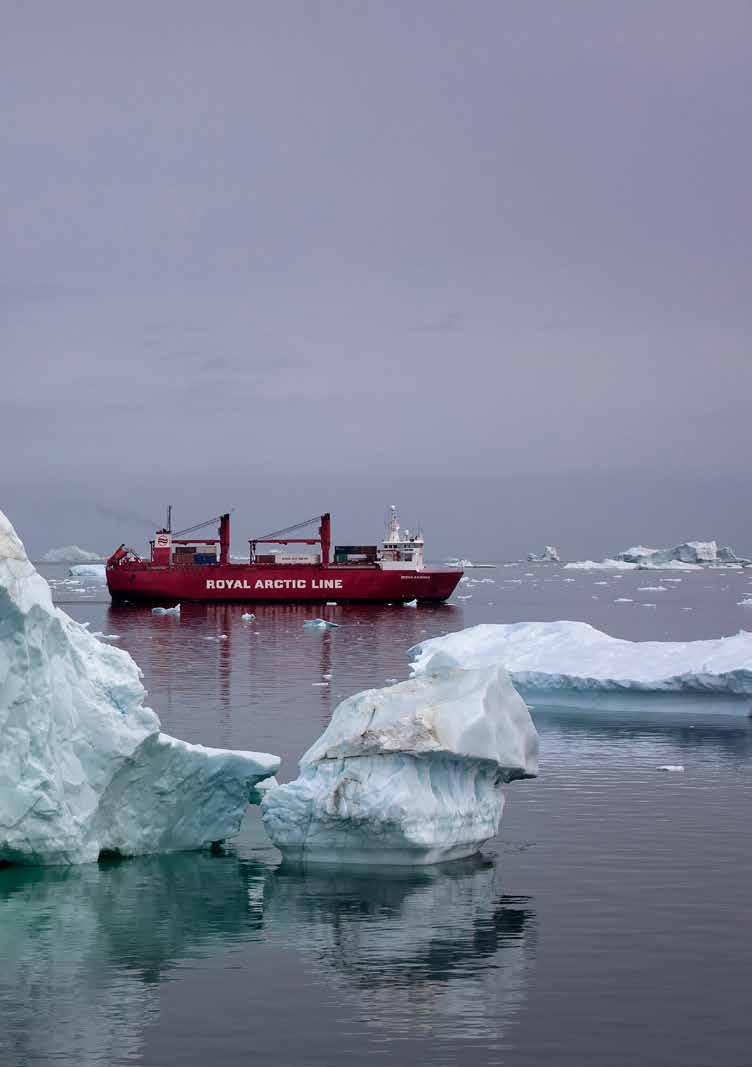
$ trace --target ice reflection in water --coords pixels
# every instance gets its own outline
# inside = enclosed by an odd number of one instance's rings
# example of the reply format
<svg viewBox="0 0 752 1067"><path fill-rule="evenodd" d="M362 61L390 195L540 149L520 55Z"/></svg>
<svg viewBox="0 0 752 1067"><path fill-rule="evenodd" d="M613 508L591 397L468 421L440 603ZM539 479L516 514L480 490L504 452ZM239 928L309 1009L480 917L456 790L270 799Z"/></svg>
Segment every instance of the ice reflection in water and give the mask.
<svg viewBox="0 0 752 1067"><path fill-rule="evenodd" d="M368 1025L388 1029L390 1033L462 1035L463 1039L499 1038L524 998L528 971L534 954L535 922L529 898L504 896L495 863L481 859L434 868L381 872L303 871L281 868L266 880L264 912L270 930L299 949L334 982L337 997L349 1003L348 1010L361 1016Z"/></svg>
<svg viewBox="0 0 752 1067"><path fill-rule="evenodd" d="M351 1013L360 1013L364 1023L397 1033L462 1033L464 1037L498 1036L521 1005L533 950L535 921L528 900L503 896L495 865L488 861L467 862L440 869L392 872L381 876L327 872L306 873L279 869L229 853L196 853L63 868L0 870L0 1002L3 1006L0 1058L3 1062L107 1064L142 1057L147 1027L160 1023L160 988L185 961L220 957L241 945L248 945L253 970L253 941L274 951L280 968L309 964L326 973ZM297 961L279 950L292 948L306 958Z"/></svg>

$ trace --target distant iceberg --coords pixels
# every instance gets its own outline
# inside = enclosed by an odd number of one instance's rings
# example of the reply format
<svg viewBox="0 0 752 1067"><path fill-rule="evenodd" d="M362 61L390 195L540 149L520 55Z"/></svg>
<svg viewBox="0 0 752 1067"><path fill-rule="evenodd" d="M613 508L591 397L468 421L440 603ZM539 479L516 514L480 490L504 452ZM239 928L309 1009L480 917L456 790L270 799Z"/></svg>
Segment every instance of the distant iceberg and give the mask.
<svg viewBox="0 0 752 1067"><path fill-rule="evenodd" d="M546 545L542 553L537 554L535 553L528 553L527 558L529 562L560 562L560 554L555 546Z"/></svg>
<svg viewBox="0 0 752 1067"><path fill-rule="evenodd" d="M589 560L565 564L568 569L599 570L656 569L697 570L707 566L722 565L748 566L751 561L736 556L735 552L728 546L718 546L716 541L701 542L694 541L683 543L668 549L655 549L640 545L629 548L600 562Z"/></svg>
<svg viewBox="0 0 752 1067"><path fill-rule="evenodd" d="M70 864L96 860L102 851L126 855L202 848L236 833L256 783L276 773L280 760L266 753L228 751L189 744L161 733L159 719L144 703L145 692L138 667L127 653L99 640L52 603L49 586L33 567L9 521L0 513L0 790L0 860L28 864Z"/></svg>
<svg viewBox="0 0 752 1067"><path fill-rule="evenodd" d="M354 695L339 704L325 732L301 758L299 779L269 791L261 804L266 831L287 860L311 863L405 865L426 864L472 855L497 832L503 809L502 783L537 775L538 738L527 708L504 670L495 665L471 670L454 668Z"/></svg>
<svg viewBox="0 0 752 1067"><path fill-rule="evenodd" d="M493 665L505 668L520 693L534 703L569 703L578 708L585 693L600 697L629 694L677 694L743 698L738 706L749 709L752 695L752 634L744 631L726 638L688 642L635 642L614 638L582 622L561 621L506 624L483 624L437 638L427 639L408 651L412 676L423 676L448 667L480 668Z"/></svg>
<svg viewBox="0 0 752 1067"><path fill-rule="evenodd" d="M85 550L75 545L70 545L62 547L50 549L42 556L41 561L45 563L95 563L103 560L103 556L98 553Z"/></svg>
<svg viewBox="0 0 752 1067"><path fill-rule="evenodd" d="M76 577L91 581L106 582L106 569L104 564L80 564L69 567L68 574L71 577Z"/></svg>

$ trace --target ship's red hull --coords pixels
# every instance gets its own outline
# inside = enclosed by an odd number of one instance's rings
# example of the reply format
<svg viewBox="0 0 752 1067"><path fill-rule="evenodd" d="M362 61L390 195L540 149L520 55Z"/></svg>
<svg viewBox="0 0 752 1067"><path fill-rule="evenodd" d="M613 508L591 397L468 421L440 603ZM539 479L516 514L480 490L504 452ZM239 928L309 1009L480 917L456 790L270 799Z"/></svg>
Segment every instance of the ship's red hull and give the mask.
<svg viewBox="0 0 752 1067"><path fill-rule="evenodd" d="M185 601L242 602L315 602L338 601L404 602L412 600L442 602L450 596L462 576L462 570L384 570L375 565L354 566L287 564L201 564L158 566L145 561L108 565L106 573L109 591L113 601L174 603Z"/></svg>

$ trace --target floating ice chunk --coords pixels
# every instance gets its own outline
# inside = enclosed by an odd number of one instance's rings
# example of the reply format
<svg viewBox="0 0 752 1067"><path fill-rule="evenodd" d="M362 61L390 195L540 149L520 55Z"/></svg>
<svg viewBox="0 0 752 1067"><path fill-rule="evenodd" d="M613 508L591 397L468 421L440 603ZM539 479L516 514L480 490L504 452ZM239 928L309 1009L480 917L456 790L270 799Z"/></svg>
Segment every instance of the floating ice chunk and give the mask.
<svg viewBox="0 0 752 1067"><path fill-rule="evenodd" d="M244 613L240 616L242 621L253 621L256 617L254 613Z"/></svg>
<svg viewBox="0 0 752 1067"><path fill-rule="evenodd" d="M667 772L684 772L684 765L662 765L657 768L657 770Z"/></svg>
<svg viewBox="0 0 752 1067"><path fill-rule="evenodd" d="M338 602L334 601L327 601L325 606L338 606Z"/></svg>
<svg viewBox="0 0 752 1067"><path fill-rule="evenodd" d="M738 606L748 607L752 607L752 598L745 598L738 602Z"/></svg>
<svg viewBox="0 0 752 1067"><path fill-rule="evenodd" d="M638 587L637 591L641 591L658 592L667 591L667 587L662 585L656 586L648 586Z"/></svg>
<svg viewBox="0 0 752 1067"><path fill-rule="evenodd" d="M99 553L93 552L82 549L79 546L73 545L50 549L41 557L41 562L48 563L74 563L81 564L102 562L103 556Z"/></svg>
<svg viewBox="0 0 752 1067"><path fill-rule="evenodd" d="M417 599L413 599L413 600L406 602L404 602L404 606L407 607L417 607L418 603Z"/></svg>
<svg viewBox="0 0 752 1067"><path fill-rule="evenodd" d="M307 620L303 623L304 628L311 629L326 630L324 629L338 628L339 624L320 618L316 618L311 620Z"/></svg>
<svg viewBox="0 0 752 1067"><path fill-rule="evenodd" d="M646 602L640 605L641 607L651 609L656 609L657 607L658 606L654 603L650 603Z"/></svg>
<svg viewBox="0 0 752 1067"><path fill-rule="evenodd" d="M9 521L0 513L0 737L0 860L30 864L67 864L96 860L102 850L130 854L199 848L237 833L253 784L277 771L279 758L265 753L235 752L188 744L161 733L158 716L143 704L145 694L138 667L126 652L100 641L53 604L48 586L31 564Z"/></svg>
<svg viewBox="0 0 752 1067"><path fill-rule="evenodd" d="M622 597L621 598L617 598L614 602L615 603L633 603L633 598Z"/></svg>
<svg viewBox="0 0 752 1067"><path fill-rule="evenodd" d="M338 706L326 731L300 759L300 778L268 793L261 806L267 832L286 859L308 862L358 864L424 864L471 855L497 832L503 808L502 783L537 775L538 739L527 708L502 669L493 667L467 671L455 668L351 696Z"/></svg>
<svg viewBox="0 0 752 1067"><path fill-rule="evenodd" d="M527 558L529 562L560 562L560 556L558 550L555 546L550 546L546 545L541 553L529 552Z"/></svg>
<svg viewBox="0 0 752 1067"><path fill-rule="evenodd" d="M96 631L98 632L93 632L92 636L96 637L103 640L113 641L120 640L120 635L116 634L106 634L101 631Z"/></svg>
<svg viewBox="0 0 752 1067"><path fill-rule="evenodd" d="M175 606L167 608L159 606L151 609L152 614L159 615L167 615L180 616L180 604L175 605Z"/></svg>
<svg viewBox="0 0 752 1067"><path fill-rule="evenodd" d="M104 564L82 564L69 567L68 576L74 578L81 578L88 581L106 582L106 570Z"/></svg>
<svg viewBox="0 0 752 1067"><path fill-rule="evenodd" d="M440 637L424 640L409 650L411 673L417 676L445 666L483 667L491 664L506 667L516 687L525 695L537 696L541 691L614 692L630 691L752 695L752 633L745 632L719 639L685 642L635 642L614 638L583 622L560 621L507 624L483 624Z"/></svg>

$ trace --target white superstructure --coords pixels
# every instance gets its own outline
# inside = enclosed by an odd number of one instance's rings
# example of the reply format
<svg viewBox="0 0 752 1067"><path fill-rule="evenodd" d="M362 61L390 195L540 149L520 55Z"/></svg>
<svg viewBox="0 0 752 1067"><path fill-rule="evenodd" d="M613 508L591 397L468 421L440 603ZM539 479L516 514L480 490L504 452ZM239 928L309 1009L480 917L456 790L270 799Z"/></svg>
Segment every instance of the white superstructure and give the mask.
<svg viewBox="0 0 752 1067"><path fill-rule="evenodd" d="M387 533L379 552L378 561L383 569L412 569L418 571L424 570L424 539L420 531L416 534L411 534L407 527L403 532L400 527L395 504L389 510Z"/></svg>

